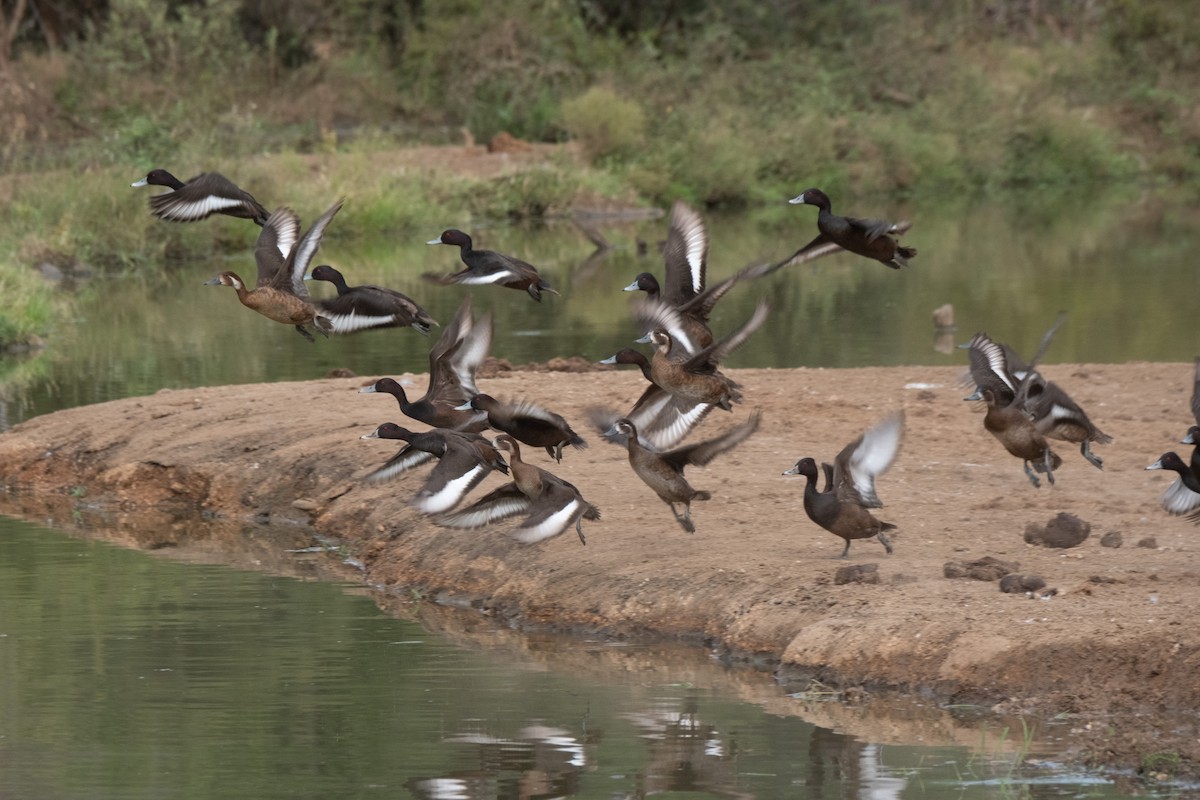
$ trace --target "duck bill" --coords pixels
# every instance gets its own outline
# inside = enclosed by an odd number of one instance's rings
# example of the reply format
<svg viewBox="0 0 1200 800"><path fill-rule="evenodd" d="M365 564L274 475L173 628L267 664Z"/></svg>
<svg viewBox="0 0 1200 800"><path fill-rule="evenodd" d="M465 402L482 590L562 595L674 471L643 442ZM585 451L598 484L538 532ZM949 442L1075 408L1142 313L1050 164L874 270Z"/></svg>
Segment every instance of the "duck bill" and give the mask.
<svg viewBox="0 0 1200 800"><path fill-rule="evenodd" d="M616 356L614 355L603 359L602 359L595 363L613 365L617 364Z"/></svg>
<svg viewBox="0 0 1200 800"><path fill-rule="evenodd" d="M461 405L453 408L458 411L465 411L472 410L472 406L471 401L467 401L467 402Z"/></svg>
<svg viewBox="0 0 1200 800"><path fill-rule="evenodd" d="M376 429L371 432L360 436L360 439L377 439L381 438L378 433L378 429Z"/></svg>
<svg viewBox="0 0 1200 800"><path fill-rule="evenodd" d="M799 474L798 463L791 468L780 474L784 475L795 475Z"/></svg>
<svg viewBox="0 0 1200 800"><path fill-rule="evenodd" d="M1184 438L1180 440L1180 443L1193 445L1200 444L1197 440L1195 435L1193 431L1189 431Z"/></svg>
<svg viewBox="0 0 1200 800"><path fill-rule="evenodd" d="M963 398L964 401L978 401L983 399L980 391L978 389L973 393Z"/></svg>
<svg viewBox="0 0 1200 800"><path fill-rule="evenodd" d="M440 238L438 239L431 240L426 242L427 245L436 245L443 244L443 243Z"/></svg>
<svg viewBox="0 0 1200 800"><path fill-rule="evenodd" d="M638 291L640 287L638 286L638 282L635 280L634 282L624 288L623 291L628 292L634 291Z"/></svg>
<svg viewBox="0 0 1200 800"><path fill-rule="evenodd" d="M651 343L651 333L647 333L640 338L635 340L634 339L634 343L644 344Z"/></svg>
<svg viewBox="0 0 1200 800"><path fill-rule="evenodd" d="M805 200L803 194L800 195L789 200L789 204L805 204Z"/></svg>
<svg viewBox="0 0 1200 800"><path fill-rule="evenodd" d="M1145 470L1160 470L1164 469L1161 459L1146 467L1145 466Z"/></svg>
<svg viewBox="0 0 1200 800"><path fill-rule="evenodd" d="M217 276L204 282L203 286L204 285L213 286L222 284L220 276Z"/></svg>
<svg viewBox="0 0 1200 800"><path fill-rule="evenodd" d="M359 388L359 393L376 393L377 391L374 384Z"/></svg>
<svg viewBox="0 0 1200 800"><path fill-rule="evenodd" d="M147 178L142 178L130 184L131 188L135 188L142 187L148 185L148 181Z"/></svg>

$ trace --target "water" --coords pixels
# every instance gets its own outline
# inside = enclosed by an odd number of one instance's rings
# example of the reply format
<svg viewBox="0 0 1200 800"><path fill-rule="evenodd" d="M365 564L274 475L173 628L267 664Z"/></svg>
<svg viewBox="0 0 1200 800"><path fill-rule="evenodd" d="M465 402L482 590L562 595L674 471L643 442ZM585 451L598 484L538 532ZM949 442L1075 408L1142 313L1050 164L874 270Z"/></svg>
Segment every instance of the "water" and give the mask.
<svg viewBox="0 0 1200 800"><path fill-rule="evenodd" d="M329 578L325 557L285 552L311 543L296 531L225 530L192 521L185 537L170 536L176 521L130 533L113 520L67 519L75 536L92 532L138 549L126 550L0 517L0 797L108 798L404 796L427 797L636 797L653 793L721 797L881 797L1124 796L1124 791L1095 776L1066 772L1039 750L1040 766L1020 762L1023 735L979 728L969 712L913 703L896 709L878 698L862 709L783 696L765 675L723 669L699 652L517 637L468 612L444 614L424 604L401 609L421 623L382 615L371 598ZM918 222L906 240L922 252L901 274L847 254L739 287L717 307L717 335L740 323L764 295L774 303L769 323L731 361L732 366L845 366L966 363L934 337L930 311L948 301L957 308L959 342L981 328L1029 353L1060 308L1071 312L1046 361L1190 360L1200 349L1191 307L1177 300L1200 290L1194 259L1198 229L1176 197L1123 191L1051 203L1040 197L938 210L895 209ZM52 333L50 349L34 359L0 359L0 428L58 409L177 387L315 378L338 366L366 375L424 371L430 341L412 331L379 331L313 343L240 307L231 291L201 284L223 268L254 274L249 252L222 261L168 264L157 277L93 281L79 315ZM589 241L570 223L479 229L479 245L520 255L539 265L564 295L536 305L524 293L486 288L471 290L477 310L493 309L498 322L493 354L520 363L571 354L599 360L635 339L625 287L640 270L662 273L659 258L638 258L633 242L663 237L665 220L603 223L599 229L618 248L591 259ZM328 238L319 258L344 269L351 283L376 282L408 292L445 323L467 290L424 283L419 273L458 269L455 250L424 245L445 222L421 231L391 231L370 242ZM752 217L711 217L710 281L750 263L783 258L814 234L811 214L783 205ZM294 577L274 577L213 565L225 560ZM1037 747L1065 732L1043 728Z"/></svg>
<svg viewBox="0 0 1200 800"><path fill-rule="evenodd" d="M908 364L965 365L967 359L951 345L982 329L1029 355L1061 309L1070 312L1044 362L1189 361L1200 352L1200 332L1185 298L1200 293L1200 274L1195 261L1200 235L1186 198L1173 194L1142 194L1128 187L1099 196L1013 197L1005 201L927 209L878 207L917 220L906 240L921 250L908 270L896 271L845 253L738 286L716 308L712 325L718 336L742 323L762 297L774 304L767 324L728 361L731 366L840 367ZM375 331L310 344L290 330L240 307L231 289L201 285L224 268L254 275L252 252L219 261L165 265L159 277L95 281L79 320L64 325L52 335L52 349L31 364L0 360L0 385L12 374L23 389L0 389L10 423L50 410L175 387L317 378L340 366L365 376L426 371L430 340L411 330ZM374 282L409 293L442 322L449 321L463 296L470 292L478 313L491 308L497 317L493 354L519 364L574 354L594 361L608 356L640 335L628 316L635 295L620 291L643 269L661 275L661 257L636 255L635 240L655 242L665 236L665 219L595 223L615 248L599 258L582 232L569 222L522 228L508 226L474 229L478 245L516 254L536 264L564 294L535 304L524 292L488 287L436 286L420 279L421 272L450 272L459 268L456 248L423 244L441 231L439 222L422 231L387 231L369 241L339 239L335 225L317 257L342 269L352 284ZM783 259L816 231L812 210L785 204L750 216L706 216L711 235L710 280L723 278L747 264ZM958 332L938 340L931 321L932 310L945 302L955 306ZM333 294L332 286L319 284L312 293ZM213 220L211 226L238 224L232 220ZM870 212L879 201L858 201Z"/></svg>
<svg viewBox="0 0 1200 800"><path fill-rule="evenodd" d="M975 730L951 711L915 704L882 726L870 705L854 709L781 695L766 675L724 669L697 652L518 637L471 613L416 606L426 625L381 614L371 599L349 585L259 574L194 562L194 552L160 547L158 557L0 517L0 796L51 798L292 798L373 797L461 798L694 796L699 797L871 797L984 798L1009 796L1031 785L1036 794L1120 797L1122 792L1097 776L1066 772L1051 765L1015 767L1023 736ZM811 713L831 714L850 728L926 737L927 747L873 743L803 721ZM284 570L307 573L312 556L294 553Z"/></svg>

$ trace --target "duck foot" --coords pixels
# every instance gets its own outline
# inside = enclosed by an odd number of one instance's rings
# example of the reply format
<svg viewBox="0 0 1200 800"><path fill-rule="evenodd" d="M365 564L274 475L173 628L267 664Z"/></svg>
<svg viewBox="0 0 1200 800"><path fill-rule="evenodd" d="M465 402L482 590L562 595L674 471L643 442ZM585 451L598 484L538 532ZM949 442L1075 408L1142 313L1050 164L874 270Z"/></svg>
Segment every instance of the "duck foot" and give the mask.
<svg viewBox="0 0 1200 800"><path fill-rule="evenodd" d="M885 548L886 553L890 556L893 552L893 547L889 540L881 530L877 535L878 540L882 543ZM847 544L847 550L848 548L848 542Z"/></svg>
<svg viewBox="0 0 1200 800"><path fill-rule="evenodd" d="M315 339L309 331L302 325L294 325L295 329L306 339L310 342L315 343Z"/></svg>
<svg viewBox="0 0 1200 800"><path fill-rule="evenodd" d="M1040 481L1037 477L1029 462L1025 460L1024 465L1024 470L1034 488L1040 488Z"/></svg>
<svg viewBox="0 0 1200 800"><path fill-rule="evenodd" d="M1103 469L1103 463L1102 459L1091 452L1089 441L1084 441L1081 445L1080 450L1085 459L1086 459L1098 469Z"/></svg>

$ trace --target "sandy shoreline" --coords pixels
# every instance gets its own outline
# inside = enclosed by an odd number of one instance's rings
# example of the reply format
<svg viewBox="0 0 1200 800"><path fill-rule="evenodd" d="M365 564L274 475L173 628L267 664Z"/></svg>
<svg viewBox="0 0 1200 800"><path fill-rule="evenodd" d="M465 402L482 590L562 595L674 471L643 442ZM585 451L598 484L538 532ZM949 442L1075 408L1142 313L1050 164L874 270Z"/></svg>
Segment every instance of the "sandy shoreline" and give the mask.
<svg viewBox="0 0 1200 800"><path fill-rule="evenodd" d="M404 421L391 398L356 393L367 378L177 390L41 416L0 435L0 512L32 517L43 504L68 503L72 487L87 486L87 501L133 513L196 507L219 517L296 522L297 536L335 536L362 563L371 584L460 599L521 627L594 632L613 637L684 638L726 655L776 666L780 679L845 687L920 689L947 701L987 703L1005 711L1078 715L1083 758L1134 767L1147 753L1173 751L1194 771L1200 759L1195 710L1200 709L1200 638L1191 613L1200 597L1196 526L1163 513L1157 501L1171 476L1143 468L1175 444L1189 423L1191 364L1126 364L1045 366L1116 442L1096 449L1106 467L1098 472L1066 444L1056 486L1033 489L1014 460L982 428L980 412L961 400L960 368L912 367L835 370L736 370L748 400L732 414L714 414L697 435L707 437L762 409L763 427L737 450L687 474L695 487L712 491L714 500L694 504L695 535L683 533L667 509L630 471L623 452L586 430L584 409L599 398L626 406L640 393L640 375L626 371L573 374L517 371L479 382L492 395L534 397L566 416L592 445L555 465L540 452L526 457L574 483L603 513L582 547L573 532L533 547L520 546L497 530L464 531L439 529L406 505L421 476L371 486L358 479L394 453L394 443L357 440L381 421ZM779 474L803 454L826 460L888 411L906 410L907 435L896 465L878 481L882 518L899 525L892 557L873 539L853 543L848 564L877 563L879 583L836 585L841 542L806 520L801 505L802 481ZM1019 562L1021 572L1038 574L1059 592L1047 601L1000 593L995 582L944 578L944 564L986 556ZM1044 524L1062 511L1091 523L1091 536L1078 547L1060 551L1024 543L1026 524ZM1101 547L1100 537L1119 531L1123 547Z"/></svg>

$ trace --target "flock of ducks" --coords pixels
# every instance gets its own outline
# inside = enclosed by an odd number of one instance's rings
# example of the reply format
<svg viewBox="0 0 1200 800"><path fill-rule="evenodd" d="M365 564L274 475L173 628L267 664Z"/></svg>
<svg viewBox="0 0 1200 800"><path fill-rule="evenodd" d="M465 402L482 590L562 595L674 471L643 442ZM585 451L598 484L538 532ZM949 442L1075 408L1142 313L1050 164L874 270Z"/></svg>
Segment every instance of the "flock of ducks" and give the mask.
<svg viewBox="0 0 1200 800"><path fill-rule="evenodd" d="M828 195L813 187L789 201L818 207L817 236L785 260L746 268L719 283L707 285L708 234L700 215L680 201L669 213L663 281L642 272L625 289L646 294L632 314L652 354L624 348L602 363L637 365L648 384L631 409L588 408L589 422L605 441L625 448L632 471L667 505L684 531L695 532L690 503L710 499L710 492L694 489L684 475L688 465L705 465L753 435L762 420L758 411L717 437L681 444L715 407L729 412L744 400L742 387L721 371L720 363L763 325L771 307L763 300L743 324L717 339L708 323L715 304L739 283L844 250L900 270L918 251L897 242L910 224L834 215ZM431 428L418 432L390 422L363 437L403 441L400 451L366 477L372 481L390 479L437 460L410 502L438 525L471 529L522 516L510 535L524 543L543 541L573 527L584 544L583 520L600 520L600 511L571 483L523 458L521 447L541 448L559 464L567 447L588 447L566 419L528 398L502 401L479 391L474 375L489 353L494 330L491 312L475 317L469 295L430 349L427 391L414 401L393 378L383 378L360 391L393 395L403 414ZM184 182L157 168L132 186L157 185L171 190L149 198L150 212L165 221L192 222L217 214L252 220L262 228L255 246L257 274L253 288L234 272L225 271L206 283L233 287L241 304L314 340L310 328L325 336L379 328L410 327L426 336L439 323L406 294L374 285L350 286L336 268L321 263L310 270L328 225L343 207L340 199L301 234L300 218L287 206L269 212L248 193L218 173L208 172ZM966 398L985 403L984 428L1019 460L1034 488L1040 472L1052 483L1061 460L1047 440L1075 442L1088 462L1103 467L1089 445L1110 442L1065 391L1035 371L1061 317L1031 362L1023 362L1010 348L979 333L966 345L975 392ZM844 540L843 558L854 539L875 538L892 553L886 532L896 527L873 516L868 509L881 507L874 481L894 462L904 434L904 412L891 413L842 449L831 464L804 457L783 474L805 476L804 508L811 521ZM527 292L535 302L556 292L529 263L500 253L475 249L468 234L451 228L427 243L457 246L465 269L449 275L424 274L436 284L493 285ZM1162 497L1167 511L1200 517L1200 362L1192 404L1196 422L1185 441L1196 445L1190 465L1171 452L1146 469L1174 469L1181 475ZM464 505L467 495L494 471L512 480ZM312 299L305 286L306 280L329 281L338 291L332 299Z"/></svg>

